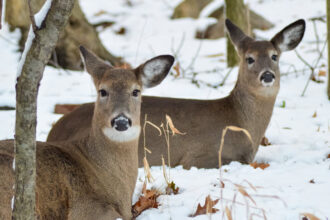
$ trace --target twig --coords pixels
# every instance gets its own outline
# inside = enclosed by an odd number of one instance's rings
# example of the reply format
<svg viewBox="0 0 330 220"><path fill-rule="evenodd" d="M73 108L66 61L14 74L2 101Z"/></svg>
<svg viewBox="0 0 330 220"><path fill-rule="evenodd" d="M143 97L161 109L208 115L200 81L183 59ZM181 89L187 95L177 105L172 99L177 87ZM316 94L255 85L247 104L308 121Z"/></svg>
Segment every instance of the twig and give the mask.
<svg viewBox="0 0 330 220"><path fill-rule="evenodd" d="M28 0L29 14L29 16L30 18L33 31L35 33L37 32L38 28L36 24L34 15L32 9L31 4L31 0Z"/></svg>
<svg viewBox="0 0 330 220"><path fill-rule="evenodd" d="M231 67L225 76L222 81L219 85L219 86L223 86L225 83L225 82L230 74L234 68L232 66L232 69Z"/></svg>
<svg viewBox="0 0 330 220"><path fill-rule="evenodd" d="M311 79L314 74L315 69L317 66L319 62L323 55L323 53L325 49L327 44L327 40L326 40L320 54L319 55L319 56L314 65L315 66L312 66L305 61L299 54L295 49L295 52L299 59L303 62L310 68L311 72L311 73L305 86L301 95L303 97Z"/></svg>
<svg viewBox="0 0 330 220"><path fill-rule="evenodd" d="M3 4L2 0L0 0L0 30L2 27L2 8Z"/></svg>

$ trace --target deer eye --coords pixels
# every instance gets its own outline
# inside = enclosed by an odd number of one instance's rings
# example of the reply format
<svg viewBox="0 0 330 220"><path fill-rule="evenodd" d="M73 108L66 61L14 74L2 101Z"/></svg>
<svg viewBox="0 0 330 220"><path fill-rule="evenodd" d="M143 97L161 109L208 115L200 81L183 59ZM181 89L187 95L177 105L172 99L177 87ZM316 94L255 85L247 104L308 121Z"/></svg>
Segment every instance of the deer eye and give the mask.
<svg viewBox="0 0 330 220"><path fill-rule="evenodd" d="M135 89L132 93L133 96L136 97L139 95L140 91L141 90Z"/></svg>
<svg viewBox="0 0 330 220"><path fill-rule="evenodd" d="M246 58L247 63L250 64L254 63L256 61L251 57L247 57L249 58Z"/></svg>
<svg viewBox="0 0 330 220"><path fill-rule="evenodd" d="M99 93L101 96L102 97L108 96L108 92L105 90L104 89L100 89L99 92Z"/></svg>
<svg viewBox="0 0 330 220"><path fill-rule="evenodd" d="M272 55L271 59L274 61L277 61L277 55Z"/></svg>

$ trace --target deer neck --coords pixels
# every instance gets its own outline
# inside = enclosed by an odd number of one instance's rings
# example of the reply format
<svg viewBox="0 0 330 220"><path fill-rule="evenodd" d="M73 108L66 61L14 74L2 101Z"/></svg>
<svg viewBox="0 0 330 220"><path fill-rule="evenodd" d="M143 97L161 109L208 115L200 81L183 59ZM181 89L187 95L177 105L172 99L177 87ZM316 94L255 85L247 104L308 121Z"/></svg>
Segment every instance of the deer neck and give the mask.
<svg viewBox="0 0 330 220"><path fill-rule="evenodd" d="M123 215L124 219L129 218L130 212L131 200L136 182L138 167L138 138L129 142L124 142L118 143L110 140L105 136L100 127L96 124L93 118L92 124L92 128L88 137L85 139L83 144L78 143L78 148L79 150L78 157L87 173L87 178L94 194L96 194L98 198L102 198L103 201L109 205L114 206L117 211Z"/></svg>
<svg viewBox="0 0 330 220"><path fill-rule="evenodd" d="M265 96L259 95L254 91L248 88L244 83L239 80L238 76L238 80L234 88L229 96L233 104L235 111L237 120L238 119L240 126L241 126L249 131L252 137L254 143L259 145L260 141L264 134L271 118L272 113L278 90L271 96Z"/></svg>

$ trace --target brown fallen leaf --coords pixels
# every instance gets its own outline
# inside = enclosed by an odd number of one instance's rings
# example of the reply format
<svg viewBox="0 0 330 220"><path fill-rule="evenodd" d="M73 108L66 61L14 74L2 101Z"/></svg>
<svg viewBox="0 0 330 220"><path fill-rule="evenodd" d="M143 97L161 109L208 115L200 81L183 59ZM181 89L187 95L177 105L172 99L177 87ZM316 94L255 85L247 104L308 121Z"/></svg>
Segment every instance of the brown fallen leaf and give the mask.
<svg viewBox="0 0 330 220"><path fill-rule="evenodd" d="M318 117L317 116L317 113L316 110L312 116L314 118Z"/></svg>
<svg viewBox="0 0 330 220"><path fill-rule="evenodd" d="M174 77L177 78L180 76L180 65L178 61L175 66L172 68L175 70L176 74L175 73Z"/></svg>
<svg viewBox="0 0 330 220"><path fill-rule="evenodd" d="M166 195L169 195L174 194L174 195L178 194L179 190L179 186L178 188L175 183L172 181L171 184L170 182L166 188Z"/></svg>
<svg viewBox="0 0 330 220"><path fill-rule="evenodd" d="M326 76L326 71L322 70L321 69L318 73L318 76Z"/></svg>
<svg viewBox="0 0 330 220"><path fill-rule="evenodd" d="M301 213L299 214L303 216L303 219L310 220L320 220L320 218L319 218L314 215L310 213Z"/></svg>
<svg viewBox="0 0 330 220"><path fill-rule="evenodd" d="M254 163L250 163L250 167L251 166L256 169L257 168L265 169L266 168L270 166L268 163L264 163L252 162Z"/></svg>
<svg viewBox="0 0 330 220"><path fill-rule="evenodd" d="M314 184L315 183L314 179L312 179L308 182Z"/></svg>
<svg viewBox="0 0 330 220"><path fill-rule="evenodd" d="M219 200L220 199L212 200L209 194L205 199L205 203L204 206L201 206L199 202L196 212L190 217L196 217L194 216L200 215L212 213L215 213L220 210L219 209L213 208L218 202Z"/></svg>
<svg viewBox="0 0 330 220"><path fill-rule="evenodd" d="M327 157L327 159L330 159L330 154L328 154Z"/></svg>
<svg viewBox="0 0 330 220"><path fill-rule="evenodd" d="M271 144L268 139L269 138L263 137L261 141L260 145L264 146L268 146L271 145Z"/></svg>
<svg viewBox="0 0 330 220"><path fill-rule="evenodd" d="M158 208L158 203L156 200L160 194L157 190L153 189L149 190L146 189L146 181L143 185L142 192L142 196L140 196L138 201L132 206L132 210L133 218L135 218L141 214L144 210L151 208Z"/></svg>

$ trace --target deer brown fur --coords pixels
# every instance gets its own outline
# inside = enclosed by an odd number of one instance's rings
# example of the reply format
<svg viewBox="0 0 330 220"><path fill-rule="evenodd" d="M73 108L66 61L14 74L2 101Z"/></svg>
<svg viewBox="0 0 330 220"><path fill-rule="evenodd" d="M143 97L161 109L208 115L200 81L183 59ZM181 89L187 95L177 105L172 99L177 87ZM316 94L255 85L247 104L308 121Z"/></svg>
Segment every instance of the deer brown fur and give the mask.
<svg viewBox="0 0 330 220"><path fill-rule="evenodd" d="M38 219L71 219L88 220L114 219L118 218L131 219L132 196L136 183L138 164L138 140L140 133L140 114L141 96L138 92L144 87L151 87L160 83L167 74L174 60L172 56L165 55L154 58L134 70L122 69L115 69L98 58L92 53L82 47L80 48L86 69L93 78L98 94L91 121L91 128L85 136L75 140L52 143L37 142L37 148L36 211ZM0 141L0 220L11 220L11 200L14 194L14 171L12 167L14 156L14 141L10 140Z"/></svg>
<svg viewBox="0 0 330 220"><path fill-rule="evenodd" d="M247 36L236 26L227 19L226 26L229 35L240 57L239 73L236 85L228 97L215 100L197 100L151 97L144 97L141 109L141 121L147 113L149 120L158 125L165 121L165 114L170 115L177 128L181 131L186 132L186 136L177 135L171 138L171 165L183 165L184 169L193 166L207 168L214 168L218 166L218 153L222 130L227 126L233 125L246 129L252 137L252 143L243 132L228 131L226 135L222 155L222 163L237 161L248 163L252 162L256 154L261 140L269 123L280 84L279 58L282 52L294 49L299 44L303 37L305 29L305 22L301 19L287 26L269 41L257 41ZM91 115L93 114L93 102L83 105L60 119L51 130L48 137L48 141L57 141L84 136L90 128ZM166 140L158 135L158 131L151 128L146 130L146 144L153 154L146 155L150 165L161 165L161 155L167 156ZM140 138L139 147L139 165L143 167L142 160L144 153L143 138Z"/></svg>

